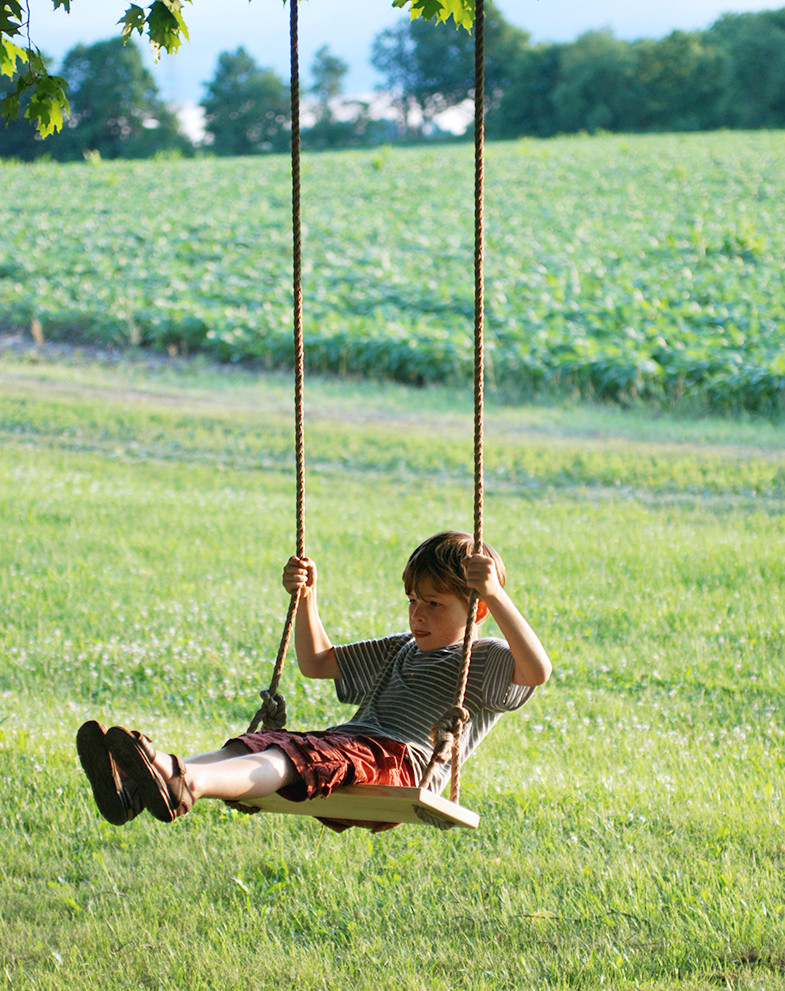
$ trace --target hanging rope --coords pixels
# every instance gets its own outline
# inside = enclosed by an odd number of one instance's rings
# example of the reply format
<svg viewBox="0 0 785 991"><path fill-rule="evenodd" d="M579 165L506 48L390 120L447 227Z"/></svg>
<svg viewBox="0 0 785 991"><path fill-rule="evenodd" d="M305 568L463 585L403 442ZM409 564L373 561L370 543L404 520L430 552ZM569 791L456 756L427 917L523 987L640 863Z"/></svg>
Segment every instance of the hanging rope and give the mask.
<svg viewBox="0 0 785 991"><path fill-rule="evenodd" d="M474 245L475 305L474 316L474 553L480 553L483 545L483 474L484 347L484 74L484 0L475 0L474 40L475 44L475 103L474 134L475 138ZM427 788L434 776L437 765L445 763L450 753L451 765L450 799L457 804L460 800L460 748L462 731L471 716L464 703L471 661L472 635L477 613L478 595L472 590L469 602L467 623L462 650L461 668L454 706L446 712L432 729L433 753L420 782L420 788Z"/></svg>
<svg viewBox="0 0 785 991"><path fill-rule="evenodd" d="M304 379L304 347L303 342L301 200L299 71L298 0L289 0L290 12L290 83L291 129L293 265L293 318L295 381L294 390L296 481L296 553L299 558L305 555L305 462L303 389ZM292 593L269 689L260 690L261 705L249 725L247 732L256 732L260 725L264 730L281 729L286 724L286 706L284 698L277 692L293 628L300 594L298 590Z"/></svg>

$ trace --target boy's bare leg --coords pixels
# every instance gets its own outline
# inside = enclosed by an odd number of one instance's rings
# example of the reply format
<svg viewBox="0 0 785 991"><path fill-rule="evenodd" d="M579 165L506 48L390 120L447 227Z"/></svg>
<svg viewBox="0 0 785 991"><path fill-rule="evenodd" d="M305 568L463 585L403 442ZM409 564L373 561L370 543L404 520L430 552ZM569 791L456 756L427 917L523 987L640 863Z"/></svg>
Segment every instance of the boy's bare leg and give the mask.
<svg viewBox="0 0 785 991"><path fill-rule="evenodd" d="M259 753L250 753L240 744L231 744L219 751L202 755L186 760L186 782L195 799L213 798L231 802L240 802L267 796L298 780L300 776L288 756L276 746ZM160 751L156 754L155 765L166 779L171 778L174 770L171 756Z"/></svg>
<svg viewBox="0 0 785 991"><path fill-rule="evenodd" d="M219 762L241 756L249 755L249 749L239 741L230 741L224 747L219 750L187 758L185 764L207 764Z"/></svg>

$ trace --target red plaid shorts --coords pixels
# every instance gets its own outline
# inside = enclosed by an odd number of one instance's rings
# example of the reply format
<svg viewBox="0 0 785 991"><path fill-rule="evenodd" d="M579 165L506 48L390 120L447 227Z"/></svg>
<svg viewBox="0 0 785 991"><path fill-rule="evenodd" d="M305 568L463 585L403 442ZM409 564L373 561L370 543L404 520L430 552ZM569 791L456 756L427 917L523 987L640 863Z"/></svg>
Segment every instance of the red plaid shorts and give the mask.
<svg viewBox="0 0 785 991"><path fill-rule="evenodd" d="M411 763L405 744L386 738L376 738L337 731L292 732L284 730L272 730L240 735L236 740L246 746L250 752L261 752L271 747L278 747L289 757L302 779L280 790L281 795L290 801L301 801L318 796L328 796L334 789L351 784L387 784L395 786L417 786L416 771ZM317 818L338 833L351 826L358 826L378 832L398 824Z"/></svg>

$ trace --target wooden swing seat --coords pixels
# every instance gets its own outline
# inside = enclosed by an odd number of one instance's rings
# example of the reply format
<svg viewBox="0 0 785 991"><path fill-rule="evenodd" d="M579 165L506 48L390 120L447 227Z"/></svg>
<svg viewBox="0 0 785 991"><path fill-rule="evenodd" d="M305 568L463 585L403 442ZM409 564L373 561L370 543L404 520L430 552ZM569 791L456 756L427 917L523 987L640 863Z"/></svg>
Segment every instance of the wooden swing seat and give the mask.
<svg viewBox="0 0 785 991"><path fill-rule="evenodd" d="M479 822L479 815L427 789L386 785L352 785L338 789L326 797L317 797L300 802L288 800L277 794L244 803L270 813L308 815L317 817L377 822L408 823L422 825L423 821L418 810L426 817L448 826L475 829Z"/></svg>

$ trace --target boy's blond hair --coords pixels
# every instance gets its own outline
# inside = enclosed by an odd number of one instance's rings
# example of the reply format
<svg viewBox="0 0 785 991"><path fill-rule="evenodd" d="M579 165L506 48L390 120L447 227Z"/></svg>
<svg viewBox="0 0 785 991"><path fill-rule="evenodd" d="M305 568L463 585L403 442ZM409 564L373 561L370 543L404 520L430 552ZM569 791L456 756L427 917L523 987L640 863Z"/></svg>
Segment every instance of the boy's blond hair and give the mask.
<svg viewBox="0 0 785 991"><path fill-rule="evenodd" d="M468 603L471 591L465 580L462 562L474 552L474 537L462 531L443 531L426 539L411 554L404 569L402 577L407 595L413 593L418 595L423 581L428 581L436 592L456 595ZM482 553L493 558L496 565L500 584L504 586L506 579L505 567L501 558L491 546L483 542Z"/></svg>

